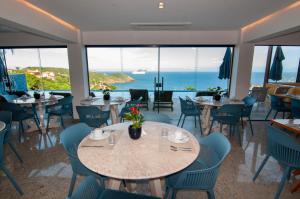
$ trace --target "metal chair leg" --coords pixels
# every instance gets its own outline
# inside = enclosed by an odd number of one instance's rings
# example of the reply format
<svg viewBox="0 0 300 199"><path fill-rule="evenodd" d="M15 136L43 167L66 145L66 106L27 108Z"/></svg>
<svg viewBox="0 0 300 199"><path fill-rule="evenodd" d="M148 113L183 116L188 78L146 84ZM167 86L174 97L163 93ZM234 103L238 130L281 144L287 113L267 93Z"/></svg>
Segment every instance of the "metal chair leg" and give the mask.
<svg viewBox="0 0 300 199"><path fill-rule="evenodd" d="M181 127L182 128L184 124L186 118L186 114L183 119L183 121Z"/></svg>
<svg viewBox="0 0 300 199"><path fill-rule="evenodd" d="M11 149L15 154L17 158L18 158L21 163L23 163L23 161L21 157L15 148L12 143L8 142L8 144Z"/></svg>
<svg viewBox="0 0 300 199"><path fill-rule="evenodd" d="M61 114L60 119L61 125L64 129L65 128L63 120L63 116Z"/></svg>
<svg viewBox="0 0 300 199"><path fill-rule="evenodd" d="M208 199L215 199L214 191L213 190L209 190L207 191Z"/></svg>
<svg viewBox="0 0 300 199"><path fill-rule="evenodd" d="M208 134L210 134L213 126L214 120L211 122L210 128L208 132Z"/></svg>
<svg viewBox="0 0 300 199"><path fill-rule="evenodd" d="M203 134L203 133L201 121L200 115L198 116L199 122L200 132L202 136Z"/></svg>
<svg viewBox="0 0 300 199"><path fill-rule="evenodd" d="M273 118L274 120L277 116L278 112L277 110Z"/></svg>
<svg viewBox="0 0 300 199"><path fill-rule="evenodd" d="M182 112L178 121L177 126L179 126L183 113L182 115Z"/></svg>
<svg viewBox="0 0 300 199"><path fill-rule="evenodd" d="M76 181L77 174L73 173L70 185L69 190L68 197L72 197L71 196L73 192L73 191Z"/></svg>
<svg viewBox="0 0 300 199"><path fill-rule="evenodd" d="M257 177L266 163L270 156L271 155L267 155L263 161L259 168L255 174L253 178L253 181L255 181Z"/></svg>
<svg viewBox="0 0 300 199"><path fill-rule="evenodd" d="M269 116L272 111L272 109L270 109L265 118L265 120L267 120Z"/></svg>
<svg viewBox="0 0 300 199"><path fill-rule="evenodd" d="M18 192L20 195L23 195L23 191L22 190L18 184L15 179L10 172L4 165L0 165L0 169L5 173L7 177Z"/></svg>
<svg viewBox="0 0 300 199"><path fill-rule="evenodd" d="M196 127L196 116L194 116L194 117L195 129Z"/></svg>
<svg viewBox="0 0 300 199"><path fill-rule="evenodd" d="M251 132L252 136L254 135L253 130L252 122L251 121L250 116L248 119Z"/></svg>
<svg viewBox="0 0 300 199"><path fill-rule="evenodd" d="M47 133L49 129L49 127L50 117L52 117L48 114L47 120L46 131Z"/></svg>
<svg viewBox="0 0 300 199"><path fill-rule="evenodd" d="M286 181L288 177L290 170L290 168L289 167L285 168L285 169L282 176L278 189L275 196L275 199L279 199L280 197L280 195L284 187Z"/></svg>

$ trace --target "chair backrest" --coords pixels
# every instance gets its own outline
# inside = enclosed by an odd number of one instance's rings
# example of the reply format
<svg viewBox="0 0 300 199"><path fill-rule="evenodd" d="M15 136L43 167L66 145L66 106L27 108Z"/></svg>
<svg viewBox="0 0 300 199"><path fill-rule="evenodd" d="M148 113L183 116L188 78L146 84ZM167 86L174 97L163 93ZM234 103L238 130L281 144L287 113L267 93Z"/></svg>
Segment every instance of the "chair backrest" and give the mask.
<svg viewBox="0 0 300 199"><path fill-rule="evenodd" d="M267 96L267 93L268 89L264 87L253 87L250 95L255 98L257 98L255 99L259 102L264 102Z"/></svg>
<svg viewBox="0 0 300 199"><path fill-rule="evenodd" d="M1 95L2 97L2 101L5 102L11 102L11 101L16 99L19 97L15 95L4 94L6 95Z"/></svg>
<svg viewBox="0 0 300 199"><path fill-rule="evenodd" d="M197 91L196 96L196 97L203 96L213 96L218 93L215 91Z"/></svg>
<svg viewBox="0 0 300 199"><path fill-rule="evenodd" d="M143 89L129 89L130 94L131 98L132 101L133 99L133 101L137 100L141 98L141 102L147 102L149 100L148 91L149 90Z"/></svg>
<svg viewBox="0 0 300 199"><path fill-rule="evenodd" d="M281 107L284 106L282 101L281 101L280 97L279 97L275 95L271 95L270 97L271 101L271 108L276 110L276 109Z"/></svg>
<svg viewBox="0 0 300 199"><path fill-rule="evenodd" d="M287 94L288 90L292 87L289 86L280 86L276 89L275 94Z"/></svg>
<svg viewBox="0 0 300 199"><path fill-rule="evenodd" d="M293 118L297 118L300 119L300 100L298 99L293 99L292 97L291 102L291 111Z"/></svg>
<svg viewBox="0 0 300 199"><path fill-rule="evenodd" d="M81 182L79 186L76 190L72 195L70 199L98 199L101 194L104 190L103 187L100 186L96 179L92 176L88 176Z"/></svg>
<svg viewBox="0 0 300 199"><path fill-rule="evenodd" d="M300 146L298 141L296 141L296 138L287 134L287 133L281 130L270 125L267 126L268 144L267 151L269 155L276 159L279 163L285 165L283 166L288 166L298 168L300 167Z"/></svg>
<svg viewBox="0 0 300 199"><path fill-rule="evenodd" d="M78 124L73 125L63 130L60 135L60 139L67 153L72 166L73 172L79 173L83 173L81 172L86 169L79 160L77 154L77 152L78 146L85 136L86 137L91 131L93 129L86 124L82 123L78 123Z"/></svg>
<svg viewBox="0 0 300 199"><path fill-rule="evenodd" d="M9 138L11 131L12 117L12 113L9 111L0 111L0 121L4 122L6 125L5 130L6 128L5 141L8 137Z"/></svg>
<svg viewBox="0 0 300 199"><path fill-rule="evenodd" d="M188 170L183 172L180 176L177 182L177 186L183 188L193 188L206 190L213 189L215 185L218 175L220 166L229 153L231 149L231 145L227 138L223 134L219 133L213 133L208 136L200 139L199 142L202 145L200 146L212 152L205 154L200 154L196 161L203 162L203 160L206 164L208 160L210 162L203 168L197 168L197 167L193 170Z"/></svg>
<svg viewBox="0 0 300 199"><path fill-rule="evenodd" d="M236 116L236 117L240 117L243 109L244 108L244 104L225 104L219 108L218 111L220 113L224 113Z"/></svg>
<svg viewBox="0 0 300 199"><path fill-rule="evenodd" d="M254 104L255 104L256 100L256 98L251 96L245 96L247 97L243 98L244 106L242 115L245 116L250 116L251 114L252 109Z"/></svg>
<svg viewBox="0 0 300 199"><path fill-rule="evenodd" d="M182 97L179 97L180 101L181 111L183 113L188 112L190 110L195 110L196 108L196 107L193 102L193 101L186 99L187 100L180 98Z"/></svg>
<svg viewBox="0 0 300 199"><path fill-rule="evenodd" d="M14 114L18 112L23 112L23 109L20 105L8 102L6 103L4 103L0 105L0 110L5 111L9 111L13 113L11 114Z"/></svg>
<svg viewBox="0 0 300 199"><path fill-rule="evenodd" d="M141 98L140 98L136 100L131 100L127 102L126 102L125 106L126 108L130 108L136 106L141 103Z"/></svg>
<svg viewBox="0 0 300 199"><path fill-rule="evenodd" d="M155 91L154 94L154 101L168 102L172 102L173 92L174 91Z"/></svg>
<svg viewBox="0 0 300 199"><path fill-rule="evenodd" d="M76 109L79 115L80 121L80 122L88 124L91 127L98 128L102 125L106 123L109 118L110 114L110 111L101 111L98 107L94 106L76 106Z"/></svg>

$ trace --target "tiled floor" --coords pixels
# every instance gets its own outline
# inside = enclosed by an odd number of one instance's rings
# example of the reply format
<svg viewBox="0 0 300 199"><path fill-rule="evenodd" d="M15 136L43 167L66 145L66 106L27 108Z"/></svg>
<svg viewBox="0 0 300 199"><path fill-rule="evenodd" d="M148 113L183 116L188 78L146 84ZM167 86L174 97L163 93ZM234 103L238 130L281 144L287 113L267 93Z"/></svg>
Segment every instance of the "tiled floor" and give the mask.
<svg viewBox="0 0 300 199"><path fill-rule="evenodd" d="M23 197L20 197L1 172L0 177L0 198L6 199L15 198L38 199L45 198L49 199L63 198L66 196L69 185L72 172L68 159L62 146L59 142L59 134L62 128L52 128L49 135L50 139L44 135L41 140L38 133L28 129L26 135L26 140L20 144L16 141L17 148L24 161L23 165L19 162L9 148L5 146L5 158L7 166L16 178L25 193ZM220 174L215 188L216 198L233 199L250 199L254 198L259 199L269 199L273 198L279 182L282 173L280 167L274 159L270 159L263 170L255 183L252 182L253 175L265 156L266 144L265 122L259 121L253 122L254 128L254 137L250 136L248 126L244 129L243 144L242 149L238 143L237 138L231 137L232 148L231 152L221 167ZM207 198L205 193L197 191L179 191L176 198L188 199ZM286 186L281 198L300 198L300 191L291 195L290 191L292 180ZM193 120L188 119L183 127L194 133L195 136L200 137L199 131L199 127L194 128ZM166 111L162 113L169 115L173 124L177 124L180 109L179 111L176 105L174 112ZM149 193L149 188L145 182L138 184L137 192L147 194ZM67 125L70 125L70 120Z"/></svg>

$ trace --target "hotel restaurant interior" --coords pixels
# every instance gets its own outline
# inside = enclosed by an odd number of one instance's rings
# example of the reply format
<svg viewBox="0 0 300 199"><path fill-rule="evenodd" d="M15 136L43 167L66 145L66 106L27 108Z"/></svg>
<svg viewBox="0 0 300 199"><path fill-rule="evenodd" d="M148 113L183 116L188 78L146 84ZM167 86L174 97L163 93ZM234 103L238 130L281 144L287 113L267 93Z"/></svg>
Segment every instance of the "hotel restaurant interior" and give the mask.
<svg viewBox="0 0 300 199"><path fill-rule="evenodd" d="M176 199L300 199L300 0L96 0L0 0L0 199Z"/></svg>

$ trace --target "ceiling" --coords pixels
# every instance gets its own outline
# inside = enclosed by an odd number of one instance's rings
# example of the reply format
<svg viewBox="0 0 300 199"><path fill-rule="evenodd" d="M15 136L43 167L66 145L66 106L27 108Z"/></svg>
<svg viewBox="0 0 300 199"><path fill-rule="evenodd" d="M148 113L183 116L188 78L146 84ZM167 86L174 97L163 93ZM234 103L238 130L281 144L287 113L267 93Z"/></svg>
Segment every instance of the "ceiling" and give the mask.
<svg viewBox="0 0 300 199"><path fill-rule="evenodd" d="M13 28L9 27L5 25L0 24L0 33L6 33L19 32L19 31Z"/></svg>
<svg viewBox="0 0 300 199"><path fill-rule="evenodd" d="M84 31L111 30L126 30L135 29L130 23L149 23L151 24L162 23L155 28L166 29L173 26L162 26L162 24L173 24L182 23L186 25L183 27L191 30L228 30L237 29L297 1L298 0L50 0L28 0L28 1L78 27ZM165 9L159 9L158 6L160 1L165 3ZM150 26L140 26L142 29Z"/></svg>

